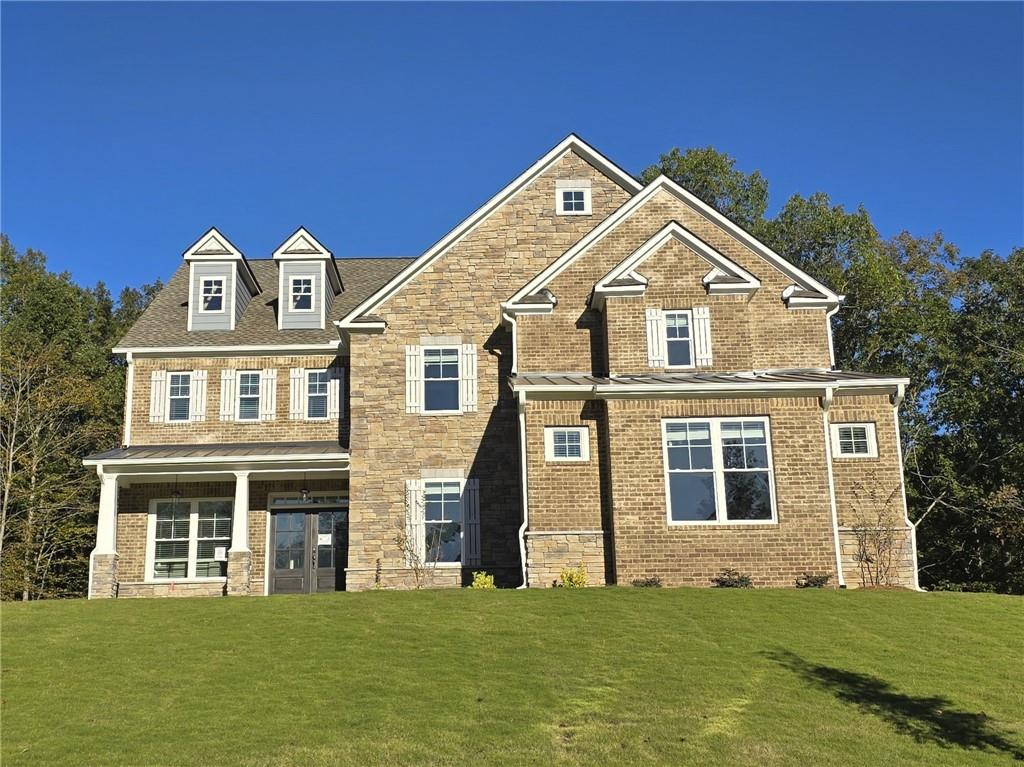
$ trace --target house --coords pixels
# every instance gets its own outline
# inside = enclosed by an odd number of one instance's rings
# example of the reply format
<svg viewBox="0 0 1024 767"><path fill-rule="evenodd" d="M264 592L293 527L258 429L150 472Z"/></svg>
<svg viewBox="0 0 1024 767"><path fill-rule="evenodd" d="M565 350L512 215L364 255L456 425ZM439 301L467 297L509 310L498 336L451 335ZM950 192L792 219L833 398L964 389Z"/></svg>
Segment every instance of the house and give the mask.
<svg viewBox="0 0 1024 767"><path fill-rule="evenodd" d="M841 298L667 177L644 185L573 134L561 142L416 259L336 258L305 228L292 233L268 258L248 258L215 228L189 246L176 273L114 351L128 359L123 446L85 459L102 480L96 547L91 557L90 596L247 595L410 586L425 562L433 586L458 586L483 569L504 585L550 586L565 567L584 566L592 585L657 576L667 585L704 585L726 567L749 573L758 586L790 586L805 572L831 575L831 585L859 585L856 527L866 520L891 535L896 578L916 588L916 546L906 515L897 413L907 380L835 369L830 321Z"/></svg>

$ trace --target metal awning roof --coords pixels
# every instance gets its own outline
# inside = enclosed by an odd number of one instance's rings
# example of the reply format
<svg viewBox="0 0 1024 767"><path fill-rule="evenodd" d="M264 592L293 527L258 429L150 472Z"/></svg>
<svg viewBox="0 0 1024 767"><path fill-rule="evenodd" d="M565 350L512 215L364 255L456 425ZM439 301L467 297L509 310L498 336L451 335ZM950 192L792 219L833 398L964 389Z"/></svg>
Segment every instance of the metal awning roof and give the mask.
<svg viewBox="0 0 1024 767"><path fill-rule="evenodd" d="M335 441L307 441L302 442L240 443L177 445L144 445L119 448L87 456L82 463L86 465L138 465L161 464L222 464L294 461L299 462L338 460L348 462L349 452Z"/></svg>

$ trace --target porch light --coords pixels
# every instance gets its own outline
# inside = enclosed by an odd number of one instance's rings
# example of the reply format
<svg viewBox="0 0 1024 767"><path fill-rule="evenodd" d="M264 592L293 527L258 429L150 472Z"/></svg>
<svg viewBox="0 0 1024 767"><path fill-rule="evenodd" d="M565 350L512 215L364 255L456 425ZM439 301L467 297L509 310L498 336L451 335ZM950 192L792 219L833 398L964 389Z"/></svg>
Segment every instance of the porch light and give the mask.
<svg viewBox="0 0 1024 767"><path fill-rule="evenodd" d="M300 499L301 503L310 503L311 499L309 490L306 486L306 475L304 472L303 479L303 486L300 490Z"/></svg>

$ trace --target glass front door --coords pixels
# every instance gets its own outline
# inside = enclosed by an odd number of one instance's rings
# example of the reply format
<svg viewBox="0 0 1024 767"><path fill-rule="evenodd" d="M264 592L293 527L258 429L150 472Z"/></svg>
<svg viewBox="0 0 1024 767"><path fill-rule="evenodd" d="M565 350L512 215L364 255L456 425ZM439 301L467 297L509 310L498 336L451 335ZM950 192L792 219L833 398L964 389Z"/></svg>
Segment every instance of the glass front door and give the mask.
<svg viewBox="0 0 1024 767"><path fill-rule="evenodd" d="M345 571L348 561L348 536L347 509L327 509L277 511L272 516L271 540L272 544L272 576L270 580L270 593L306 593L345 590Z"/></svg>

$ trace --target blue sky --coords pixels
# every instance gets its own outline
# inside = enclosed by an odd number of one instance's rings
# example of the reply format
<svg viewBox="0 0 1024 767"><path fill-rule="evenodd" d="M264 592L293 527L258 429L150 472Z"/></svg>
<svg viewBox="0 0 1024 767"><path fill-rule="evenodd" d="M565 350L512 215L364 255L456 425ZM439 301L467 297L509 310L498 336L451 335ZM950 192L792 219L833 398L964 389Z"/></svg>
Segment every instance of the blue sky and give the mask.
<svg viewBox="0 0 1024 767"><path fill-rule="evenodd" d="M2 4L2 195L0 225L19 249L34 246L83 283L103 279L114 289L170 276L187 245L213 223L251 257L264 257L301 223L338 255L417 255L568 133L575 131L624 168L637 173L671 147L712 145L735 156L743 170L759 169L769 180L773 211L792 194L823 190L845 205L865 204L883 234L942 232L969 253L1024 244L1024 4L611 4L423 5L154 3L146 4Z"/></svg>

